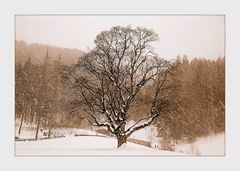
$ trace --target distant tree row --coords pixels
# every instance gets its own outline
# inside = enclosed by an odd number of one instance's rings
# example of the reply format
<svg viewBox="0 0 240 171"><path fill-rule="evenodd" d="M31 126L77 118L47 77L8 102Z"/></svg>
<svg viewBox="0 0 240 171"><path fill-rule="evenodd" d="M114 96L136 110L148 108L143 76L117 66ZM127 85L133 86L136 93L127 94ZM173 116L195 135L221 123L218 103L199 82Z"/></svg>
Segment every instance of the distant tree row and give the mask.
<svg viewBox="0 0 240 171"><path fill-rule="evenodd" d="M189 61L186 56L183 57L177 57L175 64L175 72L170 76L171 85L173 88L171 92L172 94L169 98L172 104L173 110L161 114L156 123L157 127L158 127L160 136L168 138L172 138L177 141L185 138L189 141L193 141L196 137L203 136L215 133L224 132L225 128L225 58L219 58L215 60L201 59L194 59Z"/></svg>
<svg viewBox="0 0 240 171"><path fill-rule="evenodd" d="M25 63L28 59L30 56L31 58L31 63L34 64L38 64L41 62L42 62L44 56L45 56L46 50L47 48L48 50L49 56L50 56L56 60L57 60L58 55L61 54L62 57L61 62L64 64L70 65L75 63L77 62L79 57L81 57L84 53L84 52L78 49L62 48L63 47L51 46L46 44L42 44L36 43L28 44L25 42L16 40L15 43L15 60L17 63L21 63L21 62Z"/></svg>
<svg viewBox="0 0 240 171"><path fill-rule="evenodd" d="M27 61L25 63L23 62L16 63L15 70L15 111L16 119L20 121L20 124L15 136L20 136L22 130L23 124L31 124L36 126L36 130L35 139L37 140L39 136L39 132L40 128L47 129L48 131L48 137L52 136L51 131L52 129L62 127L89 127L83 115L79 115L80 111L75 111L72 104L74 102L70 99L76 98L76 95L64 77L64 69L70 67L63 63L61 55L57 57L53 57L48 54L48 49L45 55L38 64L32 62L32 58L28 57Z"/></svg>
<svg viewBox="0 0 240 171"><path fill-rule="evenodd" d="M37 139L40 125L45 127L49 129L49 136L51 136L51 128L55 126L57 122L57 114L59 114L60 109L60 99L59 92L62 91L61 88L59 78L60 58L52 64L51 65L49 56L47 52L43 62L38 65L32 63L29 57L25 64L16 64L15 77L15 107L16 117L20 119L20 124L18 132L19 136L21 133L23 123L33 123L37 125L36 130L36 134L35 139Z"/></svg>

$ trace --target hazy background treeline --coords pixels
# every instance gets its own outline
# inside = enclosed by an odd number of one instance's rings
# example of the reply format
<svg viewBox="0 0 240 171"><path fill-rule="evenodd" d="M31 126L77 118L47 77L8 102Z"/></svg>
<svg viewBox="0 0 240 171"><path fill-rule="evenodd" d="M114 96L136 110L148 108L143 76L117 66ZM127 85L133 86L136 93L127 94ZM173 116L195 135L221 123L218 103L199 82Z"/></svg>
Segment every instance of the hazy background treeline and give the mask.
<svg viewBox="0 0 240 171"><path fill-rule="evenodd" d="M39 127L43 127L49 130L49 136L51 136L51 129L62 127L77 128L91 128L90 124L87 122L86 117L81 108L77 106L78 100L77 94L66 76L65 71L71 69L71 66L76 64L79 59L84 53L77 49L70 49L38 44L31 44L29 45L22 41L16 41L16 57L15 80L15 109L16 119L20 120L20 126L17 134L21 134L21 128L24 123L36 124L36 138L37 140ZM158 130L158 136L164 137L165 139L194 141L195 138L215 133L224 132L225 128L225 57L220 57L215 60L210 60L203 58L189 60L186 55L182 57L178 56L173 62L175 67L173 73L168 79L168 83L171 88L168 97L172 109L161 114L154 123ZM139 118L140 115L144 115L148 104L148 101L151 97L151 87L154 83L147 87L140 93L136 104L132 111L131 119Z"/></svg>
<svg viewBox="0 0 240 171"><path fill-rule="evenodd" d="M62 63L69 65L77 62L78 58L82 56L84 52L78 49L73 49L65 48L54 46L50 46L46 44L40 44L36 43L28 44L25 42L16 40L15 43L15 57L16 63L20 63L20 62L24 63L29 59L27 58L31 57L31 63L34 64L40 64L38 63L42 62L43 58L46 54L46 49L48 49L49 56L51 56L51 58L57 58L60 54Z"/></svg>
<svg viewBox="0 0 240 171"><path fill-rule="evenodd" d="M158 122L159 134L164 137L170 137L176 140L181 140L187 137L191 141L200 136L223 132L225 129L225 58L219 58L215 60L201 59L194 59L189 61L185 55L184 57L177 57L175 63L176 66L175 73L172 77L172 84L175 85L172 93L171 100L175 107L173 111L164 113L159 117Z"/></svg>

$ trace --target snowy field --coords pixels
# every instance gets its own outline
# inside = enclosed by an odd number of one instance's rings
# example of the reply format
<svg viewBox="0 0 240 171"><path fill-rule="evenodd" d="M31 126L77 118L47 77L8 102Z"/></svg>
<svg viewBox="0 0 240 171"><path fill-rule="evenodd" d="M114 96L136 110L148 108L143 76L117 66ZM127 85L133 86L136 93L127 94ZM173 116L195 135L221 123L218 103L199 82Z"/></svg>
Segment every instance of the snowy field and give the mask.
<svg viewBox="0 0 240 171"><path fill-rule="evenodd" d="M132 155L149 155L153 156L166 155L176 156L177 155L185 155L187 154L167 151L158 150L128 142L127 144L117 149L116 147L117 141L113 138L100 137L94 136L78 136L76 137L72 136L68 136L64 138L53 139L34 141L19 141L15 143L15 153L17 156L26 155L113 155L120 156L127 155L125 156Z"/></svg>
<svg viewBox="0 0 240 171"><path fill-rule="evenodd" d="M182 143L174 144L172 148L174 152L166 151L162 150L162 143L160 139L156 137L157 133L155 126L150 126L133 133L130 138L138 140L146 141L151 143L152 148L147 147L133 143L128 142L126 147L119 149L116 148L117 140L114 138L107 137L104 135L96 132L96 130L90 130L74 128L67 128L59 129L52 130L52 136L65 136L65 138L50 139L34 141L16 141L15 145L15 149L16 155L154 155L170 155L172 156L177 155L181 155L208 156L225 156L225 135L224 133L201 138L197 138L195 142L191 144ZM28 125L24 124L19 139L34 139L36 131L35 125ZM19 126L19 122L16 122L15 128L16 134ZM41 131L39 133L39 138L44 137ZM76 135L89 135L87 136L74 136Z"/></svg>

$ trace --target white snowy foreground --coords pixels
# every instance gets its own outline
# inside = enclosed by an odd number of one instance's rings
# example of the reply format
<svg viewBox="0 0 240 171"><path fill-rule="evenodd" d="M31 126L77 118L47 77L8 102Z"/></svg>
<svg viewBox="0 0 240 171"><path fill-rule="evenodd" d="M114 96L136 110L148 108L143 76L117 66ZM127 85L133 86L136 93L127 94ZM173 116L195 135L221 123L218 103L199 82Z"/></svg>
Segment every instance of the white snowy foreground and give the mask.
<svg viewBox="0 0 240 171"><path fill-rule="evenodd" d="M69 137L61 138L44 140L34 141L19 141L15 142L15 153L17 156L26 155L114 155L118 156L127 155L125 156L134 155L140 156L143 155L149 155L153 156L166 155L176 156L177 155L185 155L187 154L159 150L128 142L120 148L116 148L117 141L113 138L102 137L94 136L76 136L78 137L71 136L67 136Z"/></svg>

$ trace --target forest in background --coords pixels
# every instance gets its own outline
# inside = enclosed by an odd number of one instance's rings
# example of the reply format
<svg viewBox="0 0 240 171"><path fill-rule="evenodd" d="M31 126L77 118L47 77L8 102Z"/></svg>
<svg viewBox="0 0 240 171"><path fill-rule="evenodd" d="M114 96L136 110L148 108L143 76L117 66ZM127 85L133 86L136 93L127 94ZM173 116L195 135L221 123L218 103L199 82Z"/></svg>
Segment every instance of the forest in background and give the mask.
<svg viewBox="0 0 240 171"><path fill-rule="evenodd" d="M43 62L43 58L46 54L46 50L48 49L48 52L52 59L51 60L51 61L58 58L60 54L61 58L61 62L67 65L73 64L77 62L79 57L81 57L84 53L84 52L78 49L73 49L60 47L47 45L48 44L43 44L35 43L29 44L21 40L16 40L15 43L15 57L16 63L24 63L29 59L27 58L31 57L31 63L34 64L38 64L42 62Z"/></svg>
<svg viewBox="0 0 240 171"><path fill-rule="evenodd" d="M86 113L80 109L76 108L77 98L77 93L66 74L73 66L77 64L78 58L84 54L81 50L52 47L47 45L35 44L28 45L25 43L16 41L16 48L15 86L15 109L16 119L21 119L21 124L26 123L32 123L37 125L36 132L36 138L37 140L39 127L43 127L49 130L49 137L52 129L62 127L77 128L89 128L91 127L86 118ZM180 140L194 141L195 138L202 136L210 135L214 133L224 132L225 128L225 57L220 57L215 60L211 60L203 58L189 60L186 56L178 57L172 62L175 67L172 75L168 79L168 83L172 88L169 94L169 100L172 110L166 111L159 116L153 123L158 129L159 136L177 141ZM151 86L155 86L154 83L148 85L139 93L137 102L131 111L131 119L134 120L140 116L144 116L148 103L148 99L152 97ZM21 134L21 125L17 133Z"/></svg>

